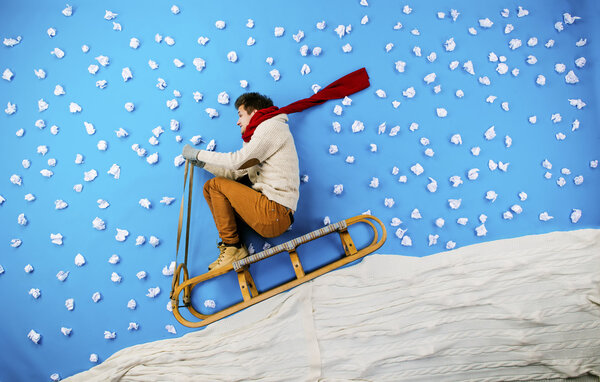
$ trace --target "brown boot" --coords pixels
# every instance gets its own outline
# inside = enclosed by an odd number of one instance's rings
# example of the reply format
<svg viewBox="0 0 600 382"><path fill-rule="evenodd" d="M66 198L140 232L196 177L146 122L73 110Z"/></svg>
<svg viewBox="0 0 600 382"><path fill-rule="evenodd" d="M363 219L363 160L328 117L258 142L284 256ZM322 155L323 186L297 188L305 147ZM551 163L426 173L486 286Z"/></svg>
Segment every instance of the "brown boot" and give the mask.
<svg viewBox="0 0 600 382"><path fill-rule="evenodd" d="M231 264L235 261L241 260L249 255L249 254L245 246L243 245L239 248L234 246L230 246L224 245L223 247L223 251L217 260L215 265L210 269L213 270L227 266Z"/></svg>
<svg viewBox="0 0 600 382"><path fill-rule="evenodd" d="M209 272L211 270L221 261L224 254L226 245L222 242L218 242L217 245L217 246L219 250L219 254L218 258L209 265L208 268Z"/></svg>

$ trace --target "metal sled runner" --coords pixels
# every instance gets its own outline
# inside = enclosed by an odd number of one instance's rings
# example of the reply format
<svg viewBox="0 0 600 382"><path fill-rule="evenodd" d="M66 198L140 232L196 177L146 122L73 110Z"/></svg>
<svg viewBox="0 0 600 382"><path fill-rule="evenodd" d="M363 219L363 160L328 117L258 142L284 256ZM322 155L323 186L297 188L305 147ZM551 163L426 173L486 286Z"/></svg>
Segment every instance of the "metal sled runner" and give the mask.
<svg viewBox="0 0 600 382"><path fill-rule="evenodd" d="M359 259L379 249L386 240L386 231L384 226L378 218L370 215L359 215L327 226L261 252L247 257L224 267L218 268L190 279L187 267L187 263L189 240L189 230L191 203L193 175L193 164L192 166L189 187L186 235L185 260L177 265L173 278L170 297L173 313L179 322L188 327L202 327L214 322L271 297ZM191 300L191 293L193 288L206 281L232 271L236 272L243 301L209 315L202 314L195 309ZM295 278L268 290L259 292L255 284L249 269L249 265L282 252L288 252L295 274ZM327 235L338 233L344 251L341 258L309 272L305 272L303 268L296 249L303 244ZM348 227L358 223L364 223L372 228L373 236L371 243L363 248L356 248L353 240L348 231ZM178 251L182 228L184 205L183 197L180 210L177 244ZM180 313L179 308L187 308L190 313L200 320L193 322L186 319ZM184 192L190 163L186 161L184 180ZM178 304L183 291L183 305Z"/></svg>

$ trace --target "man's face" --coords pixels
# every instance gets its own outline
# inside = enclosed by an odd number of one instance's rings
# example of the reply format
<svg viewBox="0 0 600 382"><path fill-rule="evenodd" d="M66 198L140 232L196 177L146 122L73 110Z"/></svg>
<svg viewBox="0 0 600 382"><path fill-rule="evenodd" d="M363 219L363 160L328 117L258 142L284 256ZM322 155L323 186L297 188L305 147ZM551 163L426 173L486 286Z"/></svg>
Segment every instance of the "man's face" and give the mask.
<svg viewBox="0 0 600 382"><path fill-rule="evenodd" d="M241 132L243 135L249 123L251 118L257 110L253 110L249 115L247 112L244 108L244 105L241 105L238 109L238 114L239 118L237 122L237 125L241 127Z"/></svg>

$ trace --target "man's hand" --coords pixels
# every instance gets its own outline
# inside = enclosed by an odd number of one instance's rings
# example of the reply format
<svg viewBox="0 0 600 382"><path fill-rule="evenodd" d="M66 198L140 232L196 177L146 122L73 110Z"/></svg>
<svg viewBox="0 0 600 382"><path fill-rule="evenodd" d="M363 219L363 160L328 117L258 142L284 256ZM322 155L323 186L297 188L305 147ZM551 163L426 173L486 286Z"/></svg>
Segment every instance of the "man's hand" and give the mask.
<svg viewBox="0 0 600 382"><path fill-rule="evenodd" d="M187 160L189 160L192 165L195 166L202 168L204 167L205 163L197 159L197 154L200 150L195 149L191 146L189 145L185 145L183 149L182 154Z"/></svg>
<svg viewBox="0 0 600 382"><path fill-rule="evenodd" d="M197 155L200 150L193 148L191 145L187 144L183 147L182 153L183 157L191 161L197 161Z"/></svg>

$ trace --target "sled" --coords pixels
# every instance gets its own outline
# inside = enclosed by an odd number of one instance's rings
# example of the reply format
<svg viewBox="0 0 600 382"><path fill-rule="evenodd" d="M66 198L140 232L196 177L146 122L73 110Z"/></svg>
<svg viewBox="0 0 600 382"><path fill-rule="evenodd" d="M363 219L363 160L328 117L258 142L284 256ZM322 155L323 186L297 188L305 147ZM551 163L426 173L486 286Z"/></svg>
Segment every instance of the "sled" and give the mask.
<svg viewBox="0 0 600 382"><path fill-rule="evenodd" d="M359 259L377 250L385 243L387 233L384 226L379 219L371 215L360 215L334 223L263 251L249 256L226 266L215 269L190 279L187 267L189 240L189 230L193 176L194 169L192 164L189 187L187 215L185 255L184 262L177 264L173 277L170 297L172 310L175 317L181 324L188 327L197 328L205 326L278 294ZM193 288L209 280L220 276L229 272L236 272L239 285L242 301L211 314L202 314L192 305L191 294ZM258 291L250 270L250 265L283 252L287 252L295 273L295 278L265 291ZM300 245L331 234L338 234L344 251L340 258L311 271L305 271L299 258L297 250ZM348 231L348 227L360 223L364 223L372 229L373 235L372 242L363 248L356 248L354 241ZM191 164L186 159L184 179L184 196L181 203L177 239L177 255L182 229L185 191L188 169ZM188 320L181 315L180 308L185 308L199 320L195 321ZM180 296L183 292L183 305L180 305Z"/></svg>

